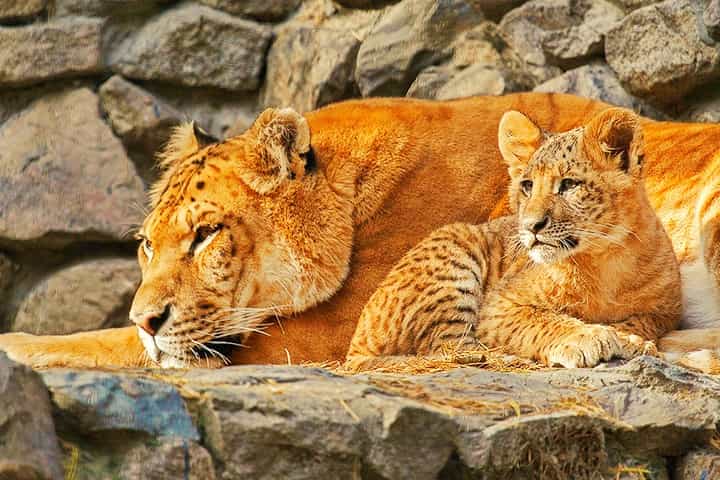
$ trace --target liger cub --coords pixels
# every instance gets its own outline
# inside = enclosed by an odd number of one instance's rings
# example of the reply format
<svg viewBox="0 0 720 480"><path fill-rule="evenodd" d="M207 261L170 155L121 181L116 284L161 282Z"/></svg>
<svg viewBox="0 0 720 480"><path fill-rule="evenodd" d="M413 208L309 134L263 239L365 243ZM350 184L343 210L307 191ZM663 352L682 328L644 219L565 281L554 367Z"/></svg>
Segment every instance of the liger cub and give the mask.
<svg viewBox="0 0 720 480"><path fill-rule="evenodd" d="M406 361L409 355L431 356L451 351L472 350L480 344L490 347L504 347L508 352L547 364L568 367L590 367L614 357L627 358L656 351L654 341L677 326L681 315L681 292L679 268L668 236L648 201L643 184L643 138L638 118L630 111L613 107L598 114L587 125L562 133L545 133L526 116L514 110L503 115L499 127L499 147L510 174L509 198L512 214L481 225L453 224L436 230L407 253L393 269L365 306L348 352L346 366L353 370L380 367Z"/></svg>

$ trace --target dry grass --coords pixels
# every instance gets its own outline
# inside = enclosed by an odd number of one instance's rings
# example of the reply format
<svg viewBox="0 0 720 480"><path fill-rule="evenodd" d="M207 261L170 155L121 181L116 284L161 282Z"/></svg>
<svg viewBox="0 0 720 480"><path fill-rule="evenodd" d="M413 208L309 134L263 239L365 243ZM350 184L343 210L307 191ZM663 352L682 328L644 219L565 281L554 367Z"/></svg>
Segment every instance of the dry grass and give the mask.
<svg viewBox="0 0 720 480"><path fill-rule="evenodd" d="M626 466L621 464L614 468L612 472L615 476L615 480L646 480L650 472L647 466Z"/></svg>

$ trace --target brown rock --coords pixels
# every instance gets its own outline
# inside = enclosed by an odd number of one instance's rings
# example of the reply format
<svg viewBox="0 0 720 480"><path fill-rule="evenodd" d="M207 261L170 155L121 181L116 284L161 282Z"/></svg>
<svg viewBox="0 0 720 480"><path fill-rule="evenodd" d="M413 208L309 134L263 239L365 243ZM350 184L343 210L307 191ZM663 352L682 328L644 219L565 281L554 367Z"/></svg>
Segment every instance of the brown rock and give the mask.
<svg viewBox="0 0 720 480"><path fill-rule="evenodd" d="M31 18L43 12L47 5L47 0L4 0L0 4L0 23L10 22L14 22Z"/></svg>
<svg viewBox="0 0 720 480"><path fill-rule="evenodd" d="M713 449L700 449L691 451L679 460L676 465L674 478L678 480L710 480L720 478L720 451Z"/></svg>
<svg viewBox="0 0 720 480"><path fill-rule="evenodd" d="M53 273L34 287L24 299L18 310L12 330L36 334L55 335L127 325L129 308L141 277L139 268L135 259L105 259L89 261L65 268Z"/></svg>
<svg viewBox="0 0 720 480"><path fill-rule="evenodd" d="M114 132L120 137L128 152L146 183L151 183L154 179L157 172L155 168L155 156L169 138L173 127L181 123L183 119L183 114L174 108L142 88L116 75L107 80L99 89L100 105L102 109L107 115Z"/></svg>
<svg viewBox="0 0 720 480"><path fill-rule="evenodd" d="M267 75L268 81L264 90L262 104L268 107L292 107L301 112L309 111L324 105L352 96L355 89L353 76L356 57L361 42L349 29L345 30L306 26L292 26L281 31L273 44L268 57Z"/></svg>
<svg viewBox="0 0 720 480"><path fill-rule="evenodd" d="M404 95L420 71L429 66L440 62L450 57L452 53L450 47L454 39L463 32L478 24L483 18L482 12L474 2L463 0L452 0L445 2L437 2L433 0L406 0L388 8L374 26L361 46L358 53L355 74L356 82L363 96L382 96Z"/></svg>
<svg viewBox="0 0 720 480"><path fill-rule="evenodd" d="M706 43L698 27L699 23L694 4L689 0L670 0L635 10L607 33L606 44L606 57L608 63L631 92L642 97L651 97L665 103L676 101L696 87L720 76L720 53L715 45Z"/></svg>
<svg viewBox="0 0 720 480"><path fill-rule="evenodd" d="M144 14L151 12L159 6L172 3L175 0L54 0L54 7L51 12L55 16L73 16L71 15L84 16L103 17L116 16L120 17L127 16Z"/></svg>
<svg viewBox="0 0 720 480"><path fill-rule="evenodd" d="M186 4L170 10L154 18L110 51L109 64L113 70L129 78L160 81L187 86L217 87L229 90L250 91L258 89L266 51L272 36L270 27L246 20L240 19L205 6Z"/></svg>
<svg viewBox="0 0 720 480"><path fill-rule="evenodd" d="M101 46L102 20L86 18L64 18L45 23L20 27L0 28L0 86L22 86L52 79L101 73L103 69Z"/></svg>
<svg viewBox="0 0 720 480"><path fill-rule="evenodd" d="M127 157L119 141L100 117L97 96L87 89L82 88L42 97L21 113L13 117L0 127L0 192L0 239L14 242L32 240L48 245L63 245L75 239L96 240L121 239L128 228L142 219L140 207L145 201L142 182Z"/></svg>
<svg viewBox="0 0 720 480"><path fill-rule="evenodd" d="M579 65L588 59L602 54L605 33L623 16L623 10L604 0L533 0L510 12L503 19L500 28L506 41L518 55L528 66L536 69L538 80L543 81L549 78L543 69L555 76L561 72L548 70L548 66L557 66L563 68L571 68Z"/></svg>
<svg viewBox="0 0 720 480"><path fill-rule="evenodd" d="M160 437L157 442L149 445L139 445L131 449L125 454L120 467L119 477L125 480L158 480L173 479L200 480L215 480L212 458L208 452L194 441L173 437Z"/></svg>
<svg viewBox="0 0 720 480"><path fill-rule="evenodd" d="M199 0L199 2L206 5L231 14L243 16L255 19L261 21L278 21L283 19L298 8L302 0Z"/></svg>
<svg viewBox="0 0 720 480"><path fill-rule="evenodd" d="M58 480L63 479L63 469L53 420L51 416L51 407L48 392L39 375L27 367L10 361L4 353L0 352L0 424L2 428L0 444L0 479L19 480L39 479Z"/></svg>

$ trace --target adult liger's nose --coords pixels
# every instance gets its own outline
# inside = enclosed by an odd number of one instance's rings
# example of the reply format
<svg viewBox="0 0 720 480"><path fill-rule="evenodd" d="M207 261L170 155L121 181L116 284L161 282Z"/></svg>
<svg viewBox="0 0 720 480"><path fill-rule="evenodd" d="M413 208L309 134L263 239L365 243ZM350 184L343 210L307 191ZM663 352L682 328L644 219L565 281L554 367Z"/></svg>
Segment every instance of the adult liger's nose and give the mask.
<svg viewBox="0 0 720 480"><path fill-rule="evenodd" d="M170 317L170 306L168 303L162 311L148 311L130 314L131 319L138 327L142 329L150 335L154 337Z"/></svg>

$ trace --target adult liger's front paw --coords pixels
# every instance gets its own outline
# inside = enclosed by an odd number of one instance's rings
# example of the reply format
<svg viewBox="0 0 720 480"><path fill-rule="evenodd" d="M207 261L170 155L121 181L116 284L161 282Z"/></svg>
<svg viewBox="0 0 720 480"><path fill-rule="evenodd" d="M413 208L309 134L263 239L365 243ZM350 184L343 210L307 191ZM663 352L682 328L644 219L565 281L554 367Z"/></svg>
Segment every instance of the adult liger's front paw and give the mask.
<svg viewBox="0 0 720 480"><path fill-rule="evenodd" d="M0 351L4 351L11 360L31 366L35 366L37 362L40 353L33 343L35 336L24 333L8 333L0 335Z"/></svg>
<svg viewBox="0 0 720 480"><path fill-rule="evenodd" d="M592 367L603 361L607 361L614 357L620 357L625 358L626 351L623 347L624 343L615 329L604 325L585 325L563 336L548 348L546 356L546 363L551 366L559 365L568 368L577 368Z"/></svg>

